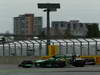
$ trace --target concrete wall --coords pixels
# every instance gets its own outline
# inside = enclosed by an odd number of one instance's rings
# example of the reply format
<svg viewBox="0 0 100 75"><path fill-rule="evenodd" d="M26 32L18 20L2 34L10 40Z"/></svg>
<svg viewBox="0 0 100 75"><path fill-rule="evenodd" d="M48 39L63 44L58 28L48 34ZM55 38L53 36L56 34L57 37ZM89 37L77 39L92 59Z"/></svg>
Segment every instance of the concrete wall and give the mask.
<svg viewBox="0 0 100 75"><path fill-rule="evenodd" d="M30 56L32 57L28 56L0 56L0 64L18 64L22 62L24 60L28 60L37 59L37 57L34 57Z"/></svg>

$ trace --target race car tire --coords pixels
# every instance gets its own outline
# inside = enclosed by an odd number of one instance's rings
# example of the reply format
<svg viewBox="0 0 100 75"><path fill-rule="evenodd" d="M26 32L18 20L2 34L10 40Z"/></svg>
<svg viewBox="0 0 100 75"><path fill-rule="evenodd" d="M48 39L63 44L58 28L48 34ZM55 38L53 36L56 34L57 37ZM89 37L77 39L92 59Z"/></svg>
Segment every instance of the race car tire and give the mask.
<svg viewBox="0 0 100 75"><path fill-rule="evenodd" d="M85 66L85 62L80 60L81 61L76 61L72 63L73 66L78 67L84 67Z"/></svg>

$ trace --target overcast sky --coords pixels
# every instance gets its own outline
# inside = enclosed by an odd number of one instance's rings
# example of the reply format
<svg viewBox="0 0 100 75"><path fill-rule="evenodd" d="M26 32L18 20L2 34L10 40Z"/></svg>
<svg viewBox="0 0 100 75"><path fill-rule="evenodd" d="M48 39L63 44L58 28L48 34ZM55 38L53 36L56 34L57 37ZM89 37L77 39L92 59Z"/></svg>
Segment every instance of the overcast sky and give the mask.
<svg viewBox="0 0 100 75"><path fill-rule="evenodd" d="M51 16L51 20L57 21L55 20L62 21L76 20L80 20L82 22L88 22L90 23L95 22L100 24L100 0L0 0L0 34L1 32L3 33L7 31L10 31L12 34L13 30L13 17L17 17L18 15L28 13L34 13L36 17L37 16L43 16L43 23L45 27L46 25L46 13L45 13L40 9L37 8L37 3L52 3L54 2L59 3L61 4L61 8L56 11L58 12L52 12L50 18Z"/></svg>

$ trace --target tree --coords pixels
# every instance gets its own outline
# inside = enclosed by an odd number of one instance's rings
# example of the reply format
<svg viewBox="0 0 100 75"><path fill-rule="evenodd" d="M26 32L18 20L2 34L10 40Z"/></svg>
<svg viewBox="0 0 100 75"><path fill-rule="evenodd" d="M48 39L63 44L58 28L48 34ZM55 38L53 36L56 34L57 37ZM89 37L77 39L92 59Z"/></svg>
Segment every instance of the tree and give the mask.
<svg viewBox="0 0 100 75"><path fill-rule="evenodd" d="M45 39L46 38L45 31L42 31L40 35L41 40L42 39Z"/></svg>
<svg viewBox="0 0 100 75"><path fill-rule="evenodd" d="M96 24L87 25L88 30L87 35L88 38L99 37L99 29L98 24L94 23Z"/></svg>
<svg viewBox="0 0 100 75"><path fill-rule="evenodd" d="M66 29L64 35L65 40L67 38L72 38L72 34L71 34L70 30Z"/></svg>

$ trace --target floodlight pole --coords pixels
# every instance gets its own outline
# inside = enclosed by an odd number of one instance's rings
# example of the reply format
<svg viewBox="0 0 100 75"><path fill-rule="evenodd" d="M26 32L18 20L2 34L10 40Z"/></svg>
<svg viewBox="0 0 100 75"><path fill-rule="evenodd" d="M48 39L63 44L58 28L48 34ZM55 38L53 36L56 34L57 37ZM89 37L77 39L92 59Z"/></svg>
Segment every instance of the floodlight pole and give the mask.
<svg viewBox="0 0 100 75"><path fill-rule="evenodd" d="M46 54L48 55L49 48L48 47L50 44L50 9L48 7L45 11L44 9L44 12L47 12L47 28L46 33L47 37L46 35L47 42L46 49Z"/></svg>
<svg viewBox="0 0 100 75"><path fill-rule="evenodd" d="M58 3L38 3L38 8L45 9L44 11L47 12L47 32L46 33L47 37L46 35L47 39L46 52L47 56L48 54L49 48L48 47L50 44L50 11L56 11L57 8L60 8L60 4Z"/></svg>
<svg viewBox="0 0 100 75"><path fill-rule="evenodd" d="M48 55L49 48L48 47L50 44L50 11L51 10L47 9L47 49L46 54Z"/></svg>

